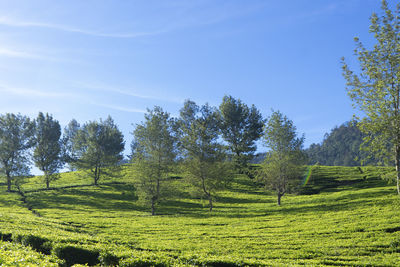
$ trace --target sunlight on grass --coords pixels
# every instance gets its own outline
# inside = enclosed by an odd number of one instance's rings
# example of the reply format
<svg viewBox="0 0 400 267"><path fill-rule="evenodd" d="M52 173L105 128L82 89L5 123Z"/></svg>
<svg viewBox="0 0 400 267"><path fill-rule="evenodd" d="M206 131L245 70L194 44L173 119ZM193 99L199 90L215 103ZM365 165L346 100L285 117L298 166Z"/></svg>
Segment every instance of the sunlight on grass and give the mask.
<svg viewBox="0 0 400 267"><path fill-rule="evenodd" d="M53 185L61 189L33 191L44 187L40 177L30 178L22 187L26 191L27 201L42 217L37 216L27 209L16 193L3 193L0 197L0 216L1 234L10 233L14 236L32 234L50 240L54 248L57 244L70 245L114 255L121 266L137 266L139 262L162 266L196 265L217 266L222 263L234 266L286 265L376 265L395 266L400 264L400 216L398 210L400 202L393 186L387 184L379 178L385 168L370 168L361 173L354 167L318 167L313 172L313 176L301 195L287 195L282 200L282 206L277 206L275 195L266 192L246 176L237 176L229 189L219 193L213 213L208 212L207 201L191 198L181 180L175 180L177 191L174 197L161 203L158 216L150 216L149 209L138 203L134 188L127 177L112 181L104 180L100 186L90 186L90 177L84 178L74 173L66 173ZM84 186L68 188L61 187L80 184ZM5 184L0 189L5 192Z"/></svg>

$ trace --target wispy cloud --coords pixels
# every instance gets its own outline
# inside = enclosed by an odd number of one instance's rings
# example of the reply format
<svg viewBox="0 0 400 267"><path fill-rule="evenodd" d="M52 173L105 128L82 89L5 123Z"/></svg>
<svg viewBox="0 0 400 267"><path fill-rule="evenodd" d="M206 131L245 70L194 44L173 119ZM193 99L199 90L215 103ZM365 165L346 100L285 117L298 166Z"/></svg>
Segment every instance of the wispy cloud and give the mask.
<svg viewBox="0 0 400 267"><path fill-rule="evenodd" d="M38 90L23 88L10 87L4 86L0 86L0 92L10 94L16 95L24 97L28 97L49 98L57 98L74 97L74 95L66 93L58 92L51 92Z"/></svg>
<svg viewBox="0 0 400 267"><path fill-rule="evenodd" d="M23 58L37 58L38 56L34 54L27 53L13 50L8 49L0 48L0 56L12 57Z"/></svg>
<svg viewBox="0 0 400 267"><path fill-rule="evenodd" d="M65 62L78 63L82 64L82 61L69 58L53 56L47 55L40 52L24 51L22 49L18 50L8 48L4 47L0 47L0 57L4 57L15 58L31 60L37 60L55 62Z"/></svg>
<svg viewBox="0 0 400 267"><path fill-rule="evenodd" d="M76 83L75 87L80 88L98 91L103 91L120 94L123 95L128 96L145 99L161 101L177 103L179 104L183 103L183 99L176 98L170 97L161 97L157 96L138 93L137 93L132 90L125 89L121 89L116 86L100 85L94 84L80 83Z"/></svg>
<svg viewBox="0 0 400 267"><path fill-rule="evenodd" d="M55 60L57 59L53 58L38 54L25 52L19 51L14 50L6 48L0 48L0 56L10 57L17 58L31 59L50 60Z"/></svg>
<svg viewBox="0 0 400 267"><path fill-rule="evenodd" d="M208 2L184 1L179 1L175 3L166 1L164 6L165 14L160 13L160 18L153 18L149 21L143 21L141 25L152 25L153 30L149 30L130 32L132 31L120 32L111 32L107 31L86 29L80 26L76 27L64 24L36 21L32 21L25 19L8 16L0 16L0 25L13 27L30 28L40 28L80 34L97 37L120 38L135 38L147 36L153 36L167 33L182 29L217 24L227 20L250 14L258 10L267 6L265 3L252 5L239 6L234 4L217 5L212 1Z"/></svg>
<svg viewBox="0 0 400 267"><path fill-rule="evenodd" d="M97 103L92 102L91 104L94 105L101 107L115 110L120 111L132 113L144 113L148 112L146 110L131 108L119 106L111 105L107 104Z"/></svg>
<svg viewBox="0 0 400 267"><path fill-rule="evenodd" d="M84 29L71 27L66 25L46 23L39 22L27 21L12 19L8 17L0 17L0 25L15 27L23 27L40 28L44 28L62 31L67 32L76 33L93 36L98 37L122 38L134 38L138 37L155 35L165 32L163 31L147 32L125 33L110 33L97 31L93 31Z"/></svg>

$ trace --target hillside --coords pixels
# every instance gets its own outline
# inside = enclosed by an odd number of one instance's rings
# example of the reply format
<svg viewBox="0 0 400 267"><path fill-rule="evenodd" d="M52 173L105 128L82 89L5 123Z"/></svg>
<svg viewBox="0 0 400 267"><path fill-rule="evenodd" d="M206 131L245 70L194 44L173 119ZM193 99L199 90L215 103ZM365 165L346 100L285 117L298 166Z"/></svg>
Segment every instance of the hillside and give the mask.
<svg viewBox="0 0 400 267"><path fill-rule="evenodd" d="M91 180L78 173L65 173L54 185L57 189L43 190L44 184L39 177L30 178L21 185L23 196L16 193L6 193L6 184L0 184L0 230L3 241L0 245L0 264L7 266L19 263L24 266L32 265L57 266L60 261L56 256L63 258L68 264L81 263L128 266L220 266L345 265L400 266L400 202L393 185L388 185L378 177L389 170L385 168L365 167L361 171L356 167L320 167L313 168L311 176L301 195L284 195L281 206L276 206L276 196L266 192L246 176L237 176L229 189L219 194L212 213L208 212L207 202L190 196L186 187L176 180L174 196L159 207L157 216L149 216L149 209L139 204L128 174L118 179L100 180L100 186L91 186ZM79 255L71 260L67 255Z"/></svg>

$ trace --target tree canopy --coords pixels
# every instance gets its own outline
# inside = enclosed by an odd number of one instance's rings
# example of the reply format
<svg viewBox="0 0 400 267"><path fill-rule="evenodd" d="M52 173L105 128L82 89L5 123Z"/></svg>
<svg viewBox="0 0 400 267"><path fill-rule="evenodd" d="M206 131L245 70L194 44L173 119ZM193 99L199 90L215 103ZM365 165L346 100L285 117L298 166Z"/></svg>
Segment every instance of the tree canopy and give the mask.
<svg viewBox="0 0 400 267"><path fill-rule="evenodd" d="M14 177L29 174L29 167L30 159L29 150L34 144L34 133L35 129L34 124L28 117L17 114L7 113L4 115L0 115L0 172L6 176L7 182L7 191L11 191L11 184Z"/></svg>
<svg viewBox="0 0 400 267"><path fill-rule="evenodd" d="M256 146L255 142L262 136L263 120L261 114L253 104L250 108L239 99L236 99L231 96L224 96L221 104L219 108L221 116L221 130L223 139L229 144L229 150L231 151L236 168L241 172L245 170L249 162L253 157L253 155L256 150Z"/></svg>
<svg viewBox="0 0 400 267"><path fill-rule="evenodd" d="M36 144L34 149L33 158L35 164L44 174L45 183L47 188L49 188L50 181L57 179L56 173L63 165L63 161L61 153L61 128L59 123L56 119L55 121L52 116L48 114L44 115L41 111L36 120L35 142Z"/></svg>
<svg viewBox="0 0 400 267"><path fill-rule="evenodd" d="M278 111L275 111L267 120L265 128L264 143L270 150L267 154L265 159L261 166L261 170L258 176L258 180L263 183L265 187L276 191L278 205L281 205L281 197L295 187L299 185L302 173L301 167L306 163L306 158L302 148L304 141L304 136L299 138L297 135L296 128L291 120Z"/></svg>
<svg viewBox="0 0 400 267"><path fill-rule="evenodd" d="M134 168L135 183L138 189L139 198L145 202L150 202L152 214L154 216L156 207L161 197L167 193L165 183L168 179L171 171L175 164L175 160L177 153L177 139L174 133L174 127L175 121L171 119L169 113L165 112L159 107L155 107L153 110L149 110L145 115L145 121L137 125L133 133L134 137L132 148L132 160Z"/></svg>
<svg viewBox="0 0 400 267"><path fill-rule="evenodd" d="M73 140L73 149L78 159L71 164L79 169L90 170L93 176L95 185L97 185L102 175L110 171L108 174L111 175L111 168L117 165L123 158L122 152L125 144L122 133L118 128L110 116L105 120L100 120L100 122L95 121L91 121L83 125L83 127L78 130Z"/></svg>
<svg viewBox="0 0 400 267"><path fill-rule="evenodd" d="M311 144L309 148L305 150L309 158L309 164L317 164L331 166L349 166L372 165L379 165L380 161L369 155L367 151L360 149L365 135L357 126L357 122L353 121L344 123L341 125L333 128L330 132L325 134L324 140L319 144Z"/></svg>
<svg viewBox="0 0 400 267"><path fill-rule="evenodd" d="M382 15L372 14L370 30L377 42L372 49L368 50L357 37L355 38L356 46L355 50L360 66L358 73L352 71L343 58L343 73L346 80L347 90L348 94L352 100L354 107L358 109L365 115L358 124L362 132L366 134L363 145L376 157L383 158L387 161L391 160L395 161L397 175L397 190L400 195L400 186L399 182L400 176L400 5L397 5L395 12L389 9L386 1L382 1Z"/></svg>
<svg viewBox="0 0 400 267"><path fill-rule="evenodd" d="M213 198L216 191L223 188L230 180L232 176L229 164L226 160L226 154L223 147L219 142L219 121L217 109L211 107L207 104L200 107L193 101L187 100L180 112L180 142L183 148L183 152L185 171L185 176L188 182L203 196L208 199L210 211L213 209Z"/></svg>
<svg viewBox="0 0 400 267"><path fill-rule="evenodd" d="M77 157L76 152L74 146L74 141L77 135L80 128L80 124L74 119L72 119L64 129L62 140L62 154L64 162L67 163L70 170L75 170L74 163L75 162L77 161Z"/></svg>

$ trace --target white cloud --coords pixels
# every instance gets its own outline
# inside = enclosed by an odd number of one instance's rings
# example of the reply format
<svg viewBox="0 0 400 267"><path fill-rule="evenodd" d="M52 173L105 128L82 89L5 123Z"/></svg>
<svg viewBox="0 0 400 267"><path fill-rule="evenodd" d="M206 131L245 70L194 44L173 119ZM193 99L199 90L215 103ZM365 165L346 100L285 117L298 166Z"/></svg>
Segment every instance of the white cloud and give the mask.
<svg viewBox="0 0 400 267"><path fill-rule="evenodd" d="M87 35L100 37L123 38L134 38L138 37L156 35L164 32L163 31L149 32L125 33L107 33L103 32L93 31L77 28L72 27L64 25L36 22L25 21L12 19L7 17L0 17L0 25L15 27L27 27L40 28L44 28L62 31L67 32L77 33Z"/></svg>
<svg viewBox="0 0 400 267"><path fill-rule="evenodd" d="M90 104L95 105L101 107L107 108L119 111L127 112L132 113L144 113L148 112L146 110L131 108L119 106L104 104L91 102L93 103Z"/></svg>
<svg viewBox="0 0 400 267"><path fill-rule="evenodd" d="M74 95L65 93L57 92L52 92L36 90L32 89L22 88L10 87L0 86L0 92L5 93L21 96L25 97L29 97L50 98L57 98L74 97Z"/></svg>
<svg viewBox="0 0 400 267"><path fill-rule="evenodd" d="M171 102L180 104L184 101L181 99L170 97L162 97L143 94L132 92L131 90L125 89L121 89L115 86L102 85L83 83L76 83L75 87L79 88L83 88L98 91L105 91L119 94L138 98L154 100Z"/></svg>
<svg viewBox="0 0 400 267"><path fill-rule="evenodd" d="M24 49L21 49L17 50L4 47L0 47L0 57L20 58L21 59L41 60L55 62L67 62L78 63L82 64L82 61L69 58L54 57L43 54L44 53L31 52L21 51Z"/></svg>
<svg viewBox="0 0 400 267"><path fill-rule="evenodd" d="M5 48L0 48L0 56L11 57L17 58L34 59L38 59L51 60L52 58L37 54L30 53L19 51L14 50Z"/></svg>

